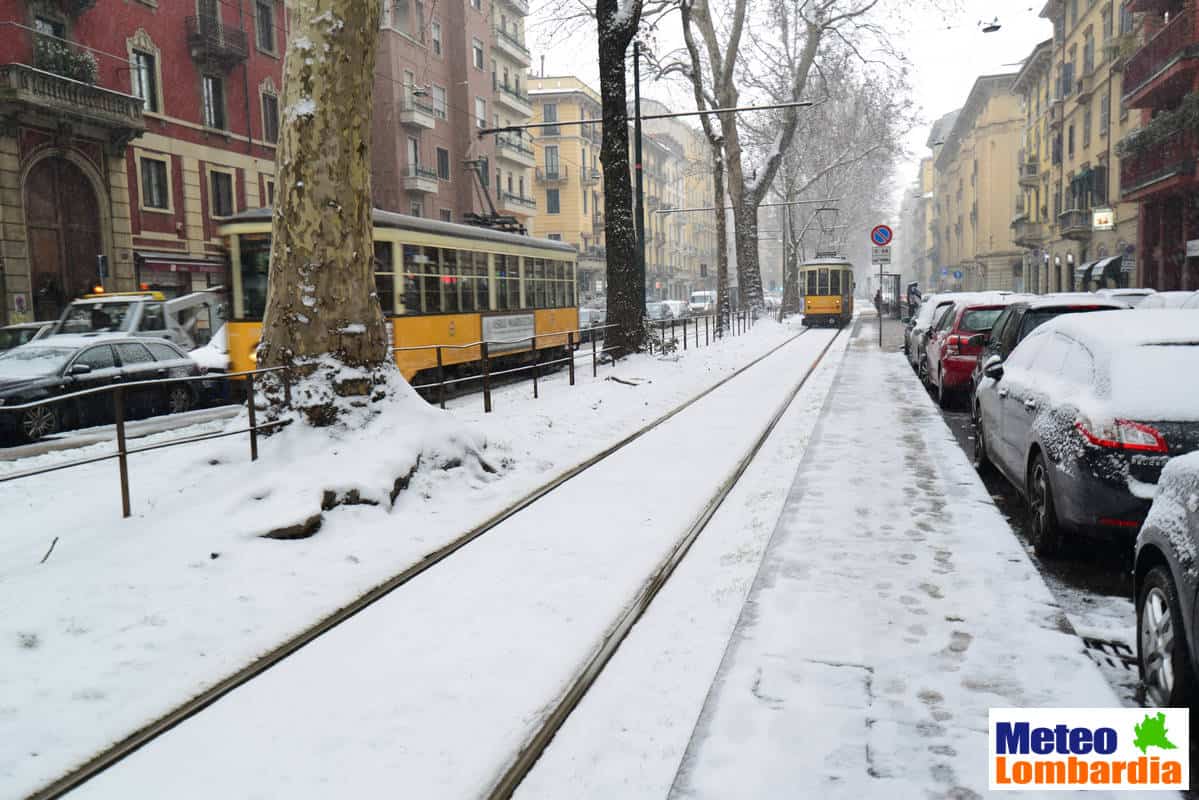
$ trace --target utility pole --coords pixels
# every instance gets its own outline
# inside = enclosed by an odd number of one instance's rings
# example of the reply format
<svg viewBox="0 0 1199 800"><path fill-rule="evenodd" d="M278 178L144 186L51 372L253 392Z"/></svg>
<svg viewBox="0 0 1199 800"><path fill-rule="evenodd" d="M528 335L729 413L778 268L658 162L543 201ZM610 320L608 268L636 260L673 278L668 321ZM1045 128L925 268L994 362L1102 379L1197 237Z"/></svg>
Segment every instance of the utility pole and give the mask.
<svg viewBox="0 0 1199 800"><path fill-rule="evenodd" d="M642 131L640 89L640 70L639 65L641 44L638 39L634 44L634 129L636 200L635 228L637 240L638 264L644 284L647 280L646 269L643 164ZM644 297L638 300L644 303Z"/></svg>

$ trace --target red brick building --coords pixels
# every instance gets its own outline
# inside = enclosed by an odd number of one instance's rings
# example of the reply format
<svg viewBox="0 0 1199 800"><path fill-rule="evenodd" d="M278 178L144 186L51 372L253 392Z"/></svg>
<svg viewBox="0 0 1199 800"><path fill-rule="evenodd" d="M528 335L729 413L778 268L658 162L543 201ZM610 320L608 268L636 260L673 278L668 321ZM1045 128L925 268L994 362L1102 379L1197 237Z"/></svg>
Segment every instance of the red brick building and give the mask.
<svg viewBox="0 0 1199 800"><path fill-rule="evenodd" d="M1174 112L1185 106L1199 111L1199 11L1194 0L1129 0L1125 5L1129 11L1144 14L1145 37L1140 47L1128 60L1124 74L1124 102L1130 108L1142 110L1144 129L1158 117L1153 144L1121 159L1121 193L1124 200L1140 204L1138 257L1144 285L1160 290L1199 289L1199 176L1195 170L1199 154L1199 130L1191 123L1159 124L1177 115L1162 112Z"/></svg>
<svg viewBox="0 0 1199 800"><path fill-rule="evenodd" d="M282 0L0 0L0 318L1 322L53 317L67 301L95 285L99 278L98 255L107 260L109 290L128 290L144 285L176 294L223 280L223 251L216 230L225 216L271 203L287 17Z"/></svg>

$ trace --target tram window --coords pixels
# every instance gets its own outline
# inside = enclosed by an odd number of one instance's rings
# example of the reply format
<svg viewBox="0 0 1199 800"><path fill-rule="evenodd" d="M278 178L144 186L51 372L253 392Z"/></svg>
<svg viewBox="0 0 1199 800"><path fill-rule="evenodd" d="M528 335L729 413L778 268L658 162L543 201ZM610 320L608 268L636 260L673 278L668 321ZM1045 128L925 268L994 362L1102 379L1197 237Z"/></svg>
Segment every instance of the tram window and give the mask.
<svg viewBox="0 0 1199 800"><path fill-rule="evenodd" d="M810 270L805 273L806 279L806 295L815 295L817 292L817 270Z"/></svg>
<svg viewBox="0 0 1199 800"><path fill-rule="evenodd" d="M526 295L531 300L530 305L535 308L544 308L546 304L546 290L545 279L546 261L541 258L526 259L526 267L527 271L532 264L531 274L527 272Z"/></svg>
<svg viewBox="0 0 1199 800"><path fill-rule="evenodd" d="M830 270L830 295L837 296L841 294L840 282L841 276L841 270Z"/></svg>
<svg viewBox="0 0 1199 800"><path fill-rule="evenodd" d="M440 294L440 278L436 248L425 248L413 245L403 245L403 264L405 277L404 305L406 313L437 313L441 311Z"/></svg>
<svg viewBox="0 0 1199 800"><path fill-rule="evenodd" d="M491 306L489 292L488 263L488 256L484 253L473 253L474 273L475 295L477 299L477 306L479 310L489 310Z"/></svg>
<svg viewBox="0 0 1199 800"><path fill-rule="evenodd" d="M271 234L248 234L239 236L240 267L242 298L239 309L242 319L261 319L265 312L271 242Z"/></svg>
<svg viewBox="0 0 1199 800"><path fill-rule="evenodd" d="M442 310L449 313L457 313L461 307L459 298L460 288L460 281L458 276L457 255L456 251L448 249L440 249L441 267Z"/></svg>
<svg viewBox="0 0 1199 800"><path fill-rule="evenodd" d="M817 294L824 296L829 295L829 269L818 269L818 289Z"/></svg>
<svg viewBox="0 0 1199 800"><path fill-rule="evenodd" d="M496 282L497 310L517 310L520 306L518 261L516 257L498 254L494 256Z"/></svg>
<svg viewBox="0 0 1199 800"><path fill-rule="evenodd" d="M374 265L376 290L381 309L384 315L393 315L395 311L395 303L394 288L395 284L394 263L392 257L393 250L391 242L374 242Z"/></svg>

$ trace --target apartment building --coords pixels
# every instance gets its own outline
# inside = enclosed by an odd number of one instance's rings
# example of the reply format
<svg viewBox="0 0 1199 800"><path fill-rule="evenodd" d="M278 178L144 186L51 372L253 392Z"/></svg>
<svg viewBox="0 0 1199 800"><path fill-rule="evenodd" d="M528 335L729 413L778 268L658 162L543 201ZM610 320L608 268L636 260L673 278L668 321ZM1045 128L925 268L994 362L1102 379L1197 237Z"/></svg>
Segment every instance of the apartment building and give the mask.
<svg viewBox="0 0 1199 800"><path fill-rule="evenodd" d="M1062 291L1140 285L1136 271L1137 207L1120 201L1118 143L1135 124L1122 100L1124 70L1134 34L1132 15L1116 0L1050 0L1040 14L1053 23L1053 40L1037 46L1021 71L1015 87L1024 99L1025 132L1016 172L1022 188L1012 222L1035 278L1030 286L1041 291Z"/></svg>
<svg viewBox="0 0 1199 800"><path fill-rule="evenodd" d="M944 200L938 193L936 161L961 109L947 113L936 120L931 127L926 142L930 155L921 161L922 181L932 195L926 217L926 259L930 272L927 283L923 284L927 290L945 290L951 279L951 271L944 260L945 246L941 227L946 208Z"/></svg>
<svg viewBox="0 0 1199 800"><path fill-rule="evenodd" d="M909 187L902 197L897 235L898 243L896 249L899 255L897 264L906 280L917 282L925 290L934 285L935 264L928 259L931 246L931 225L933 190L933 169L932 158L921 158L914 184Z"/></svg>
<svg viewBox="0 0 1199 800"><path fill-rule="evenodd" d="M523 131L479 136L478 129L528 123L533 112L526 90L531 55L524 42L524 19L528 12L527 0L464 0L460 3L438 4L415 0L389 0L384 4L375 71L372 163L374 204L382 209L429 218L460 222L469 214L489 214L488 197L498 213L514 217L530 231L536 208L532 192L533 147L531 137Z"/></svg>
<svg viewBox="0 0 1199 800"><path fill-rule="evenodd" d="M1011 89L1015 74L981 76L974 85L962 110L958 113L934 161L934 212L939 233L938 252L942 266L939 288L966 290L1023 290L1023 253L1013 240L1011 227L1012 201L1016 194L1016 176L1010 165L1015 164L1023 127L1018 98Z"/></svg>
<svg viewBox="0 0 1199 800"><path fill-rule="evenodd" d="M1139 131L1122 139L1119 188L1122 201L1139 205L1137 261L1138 274L1145 285L1162 290L1199 289L1199 175L1195 174L1199 151L1199 45L1199 13L1193 0L1128 0L1124 13L1142 15L1143 35L1131 45L1123 73L1123 107L1131 110Z"/></svg>
<svg viewBox="0 0 1199 800"><path fill-rule="evenodd" d="M242 210L270 203L273 198L274 152L279 126L279 93L287 24L285 5L280 0L167 2L159 0L88 0L62 3L0 0L0 115L5 121L0 131L0 322L54 318L69 301L102 282L109 290L130 290L142 286L176 294L223 281L225 255L216 230L224 219Z"/></svg>
<svg viewBox="0 0 1199 800"><path fill-rule="evenodd" d="M602 131L600 124L565 124L535 129L533 144L535 166L533 195L538 209L537 224L539 235L576 245L578 251L578 289L580 298L587 299L605 291L606 266L604 240L602 168L600 162ZM597 92L573 76L532 77L530 93L534 123L573 123L601 118L601 97Z"/></svg>

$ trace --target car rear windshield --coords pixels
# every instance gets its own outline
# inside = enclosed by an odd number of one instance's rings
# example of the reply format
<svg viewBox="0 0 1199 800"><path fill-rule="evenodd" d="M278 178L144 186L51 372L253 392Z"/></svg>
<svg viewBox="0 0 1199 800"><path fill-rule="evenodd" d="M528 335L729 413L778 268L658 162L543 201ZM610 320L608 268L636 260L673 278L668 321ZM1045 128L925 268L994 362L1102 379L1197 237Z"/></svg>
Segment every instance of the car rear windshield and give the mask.
<svg viewBox="0 0 1199 800"><path fill-rule="evenodd" d="M1094 305L1092 306L1074 306L1041 308L1028 311L1022 321L1018 341L1021 341L1034 330L1055 317L1066 314L1083 313L1095 311L1104 311L1113 310L1112 306Z"/></svg>
<svg viewBox="0 0 1199 800"><path fill-rule="evenodd" d="M1177 344L1152 344L1123 349L1114 354L1111 365L1110 390L1114 414L1142 421L1189 421L1199 419L1199 407L1194 399L1199 396L1199 341Z"/></svg>
<svg viewBox="0 0 1199 800"><path fill-rule="evenodd" d="M1001 307L968 309L964 313L959 328L965 332L983 332L991 330L996 320L1005 308Z"/></svg>

